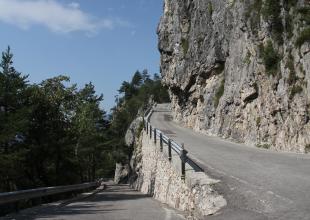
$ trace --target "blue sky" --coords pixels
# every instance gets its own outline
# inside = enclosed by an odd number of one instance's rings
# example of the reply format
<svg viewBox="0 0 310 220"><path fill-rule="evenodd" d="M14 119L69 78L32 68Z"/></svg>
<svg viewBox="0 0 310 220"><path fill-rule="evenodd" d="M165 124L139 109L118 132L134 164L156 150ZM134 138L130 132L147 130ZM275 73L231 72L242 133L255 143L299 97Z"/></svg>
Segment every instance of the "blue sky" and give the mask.
<svg viewBox="0 0 310 220"><path fill-rule="evenodd" d="M114 104L114 96L117 95L117 91L123 80L129 80L136 70L148 69L150 73L159 73L159 54L157 48L157 39L156 30L162 11L163 0L76 0L72 1L66 0L0 0L0 48L2 52L9 44L14 54L14 64L18 71L28 75L31 82L38 83L45 79L62 74L70 76L72 83L78 83L80 87L91 81L95 84L97 92L103 94L105 99L102 106L108 111Z"/></svg>

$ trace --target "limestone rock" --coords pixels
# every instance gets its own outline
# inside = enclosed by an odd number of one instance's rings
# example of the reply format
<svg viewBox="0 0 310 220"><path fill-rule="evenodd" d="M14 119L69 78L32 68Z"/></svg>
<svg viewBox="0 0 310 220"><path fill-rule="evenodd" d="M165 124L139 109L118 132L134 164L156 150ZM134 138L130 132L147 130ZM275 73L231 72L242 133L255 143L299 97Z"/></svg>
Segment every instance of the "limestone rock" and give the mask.
<svg viewBox="0 0 310 220"><path fill-rule="evenodd" d="M143 117L137 117L130 125L130 126L127 131L125 137L125 142L127 146L133 146L135 142L135 138L140 134L137 133L141 132L142 118Z"/></svg>
<svg viewBox="0 0 310 220"><path fill-rule="evenodd" d="M127 164L124 165L120 163L116 163L115 171L114 182L117 184L127 183L129 178L130 172L131 170L129 165Z"/></svg>
<svg viewBox="0 0 310 220"><path fill-rule="evenodd" d="M266 144L275 150L305 152L305 147L310 144L310 43L306 42L299 47L295 43L302 29L309 28L309 24L300 21L299 8L306 7L309 1L300 0L288 9L283 6L283 1L279 1L282 23L286 25L288 17L292 25L291 33L284 25L283 30L280 34L282 39L276 38L270 24L263 15L262 10L264 1L218 0L165 0L164 12L158 28L159 44L159 50L161 54L161 70L164 84L168 86L171 97L174 119L197 131L232 139L252 145ZM264 62L265 49L270 41L278 58L274 60L276 70L271 74Z"/></svg>

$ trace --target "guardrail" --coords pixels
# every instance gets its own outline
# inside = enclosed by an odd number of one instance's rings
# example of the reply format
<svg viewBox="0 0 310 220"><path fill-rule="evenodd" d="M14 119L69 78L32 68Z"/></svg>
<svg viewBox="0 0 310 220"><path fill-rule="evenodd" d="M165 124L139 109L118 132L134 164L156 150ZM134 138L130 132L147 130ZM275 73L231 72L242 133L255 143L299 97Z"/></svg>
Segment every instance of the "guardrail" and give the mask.
<svg viewBox="0 0 310 220"><path fill-rule="evenodd" d="M16 202L23 200L27 200L35 198L43 197L57 194L76 191L81 190L89 189L94 187L98 187L100 186L100 182L91 182L93 183L88 183L72 185L65 186L47 187L34 189L17 191L4 193L0 193L0 205Z"/></svg>
<svg viewBox="0 0 310 220"><path fill-rule="evenodd" d="M186 176L185 167L186 163L191 167L197 172L203 172L203 169L192 159L188 156L188 151L185 150L184 144L180 145L171 139L160 130L152 126L150 122L150 118L152 114L154 111L154 106L151 106L145 113L143 119L144 130L146 131L147 135L149 135L150 139L154 138L154 142L156 145L158 140L160 144L160 151L163 152L164 143L168 148L168 159L171 163L172 157L172 150L178 154L180 158L181 162L181 177L184 181L185 179L185 174Z"/></svg>

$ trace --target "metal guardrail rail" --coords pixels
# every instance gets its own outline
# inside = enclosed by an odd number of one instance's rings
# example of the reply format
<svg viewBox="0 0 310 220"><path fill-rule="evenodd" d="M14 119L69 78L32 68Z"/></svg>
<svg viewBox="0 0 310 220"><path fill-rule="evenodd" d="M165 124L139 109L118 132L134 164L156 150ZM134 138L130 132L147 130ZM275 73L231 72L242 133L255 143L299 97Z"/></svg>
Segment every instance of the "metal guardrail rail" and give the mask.
<svg viewBox="0 0 310 220"><path fill-rule="evenodd" d="M193 168L195 172L203 172L203 169L192 159L187 155L189 151L185 151L184 144L180 145L173 140L171 139L160 130L152 126L150 122L150 118L152 114L154 111L154 106L153 106L146 110L143 119L143 123L144 127L151 140L153 136L154 142L156 145L158 140L160 144L160 151L163 152L164 143L168 148L168 158L171 163L172 157L172 150L178 154L180 158L181 162L181 173L182 173L181 177L184 181L185 177L185 165L186 163L191 167Z"/></svg>
<svg viewBox="0 0 310 220"><path fill-rule="evenodd" d="M25 200L42 197L58 194L62 193L71 192L79 190L83 190L93 188L91 187L96 187L100 186L100 182L91 182L93 183L88 183L72 185L65 186L47 187L34 189L17 191L4 193L0 193L0 205L16 202L23 200Z"/></svg>

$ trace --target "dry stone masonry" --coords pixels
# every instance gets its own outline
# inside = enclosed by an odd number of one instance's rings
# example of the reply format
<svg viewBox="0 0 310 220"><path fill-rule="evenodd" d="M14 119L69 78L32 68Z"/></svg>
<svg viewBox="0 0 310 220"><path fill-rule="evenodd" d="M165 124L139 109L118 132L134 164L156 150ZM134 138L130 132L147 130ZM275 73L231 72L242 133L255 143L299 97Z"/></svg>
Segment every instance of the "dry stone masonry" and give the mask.
<svg viewBox="0 0 310 220"><path fill-rule="evenodd" d="M220 136L260 147L304 153L310 150L310 0L304 0L169 0L165 0L164 9L164 14L161 19L158 30L159 40L159 49L161 53L161 68L164 84L168 86L172 100L174 119L195 130L205 133Z"/></svg>
<svg viewBox="0 0 310 220"><path fill-rule="evenodd" d="M188 214L190 219L199 219L208 215L214 214L226 205L226 200L212 188L220 181L209 178L204 172L195 172L188 167L186 169L186 178L184 182L181 178L180 167L180 159L178 155L172 155L172 162L169 162L167 155L167 147L164 147L164 151L160 153L160 148L159 143L155 144L153 140L143 131L140 137L137 141L133 159L133 172L135 177L132 183L134 188L152 196L159 201L179 210L184 211Z"/></svg>

